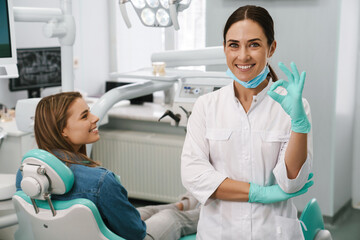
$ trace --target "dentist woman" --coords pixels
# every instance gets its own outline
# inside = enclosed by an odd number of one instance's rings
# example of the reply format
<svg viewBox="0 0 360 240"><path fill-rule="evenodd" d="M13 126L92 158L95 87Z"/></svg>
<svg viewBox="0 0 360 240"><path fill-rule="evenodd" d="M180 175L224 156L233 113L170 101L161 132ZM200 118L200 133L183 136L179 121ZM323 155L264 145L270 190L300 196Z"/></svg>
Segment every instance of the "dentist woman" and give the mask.
<svg viewBox="0 0 360 240"><path fill-rule="evenodd" d="M289 81L279 80L268 61L276 50L273 21L266 9L256 6L242 6L229 17L224 28L223 37L224 51L228 67L227 74L233 79L233 83L214 92L201 96L196 102L187 126L187 134L183 149L181 169L183 185L202 205L197 232L197 239L235 240L256 239L303 239L301 227L297 217L297 211L291 199L285 200L280 197L282 190L287 193L294 193L306 185L312 166L312 145L310 108L308 102L301 97L305 79L305 71L300 75L295 64L291 62L291 71L280 62L279 67L286 75ZM265 188L267 196L263 198Z"/></svg>

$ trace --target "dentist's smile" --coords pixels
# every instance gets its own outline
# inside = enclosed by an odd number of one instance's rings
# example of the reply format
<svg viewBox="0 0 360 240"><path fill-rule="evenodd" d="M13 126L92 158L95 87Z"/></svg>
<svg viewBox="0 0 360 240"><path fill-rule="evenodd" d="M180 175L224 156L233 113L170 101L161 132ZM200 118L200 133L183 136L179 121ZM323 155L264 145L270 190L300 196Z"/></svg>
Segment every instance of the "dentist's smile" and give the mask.
<svg viewBox="0 0 360 240"><path fill-rule="evenodd" d="M247 71L256 65L256 64L241 65L235 64L235 65L239 70L243 72L246 71Z"/></svg>

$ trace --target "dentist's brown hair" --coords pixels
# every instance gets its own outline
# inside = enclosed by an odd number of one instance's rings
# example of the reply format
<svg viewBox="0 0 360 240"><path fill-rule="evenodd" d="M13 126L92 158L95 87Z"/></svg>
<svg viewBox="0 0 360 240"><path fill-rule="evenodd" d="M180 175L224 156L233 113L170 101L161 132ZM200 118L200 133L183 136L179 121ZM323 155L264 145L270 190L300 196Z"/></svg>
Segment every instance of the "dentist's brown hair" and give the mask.
<svg viewBox="0 0 360 240"><path fill-rule="evenodd" d="M267 10L259 6L250 5L246 5L239 8L232 13L228 19L225 25L223 32L224 47L226 42L226 35L230 27L235 23L244 20L251 20L259 24L263 30L264 33L267 39L267 43L270 48L275 39L274 36L274 23L272 18ZM269 74L273 81L274 82L278 80L278 78L273 68L269 65L270 72Z"/></svg>

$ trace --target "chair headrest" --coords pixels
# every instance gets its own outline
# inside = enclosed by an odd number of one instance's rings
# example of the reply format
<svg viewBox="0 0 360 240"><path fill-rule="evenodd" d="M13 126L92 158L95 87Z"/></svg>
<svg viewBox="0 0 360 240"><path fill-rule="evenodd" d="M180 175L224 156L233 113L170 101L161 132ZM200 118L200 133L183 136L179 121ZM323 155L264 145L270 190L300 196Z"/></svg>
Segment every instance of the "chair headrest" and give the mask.
<svg viewBox="0 0 360 240"><path fill-rule="evenodd" d="M67 192L72 188L74 181L74 176L71 170L61 161L56 157L50 153L44 150L40 149L33 149L25 154L22 160L22 172L23 178L21 182L21 187L24 192L29 196L34 199L39 199L44 200L44 194L63 194Z"/></svg>

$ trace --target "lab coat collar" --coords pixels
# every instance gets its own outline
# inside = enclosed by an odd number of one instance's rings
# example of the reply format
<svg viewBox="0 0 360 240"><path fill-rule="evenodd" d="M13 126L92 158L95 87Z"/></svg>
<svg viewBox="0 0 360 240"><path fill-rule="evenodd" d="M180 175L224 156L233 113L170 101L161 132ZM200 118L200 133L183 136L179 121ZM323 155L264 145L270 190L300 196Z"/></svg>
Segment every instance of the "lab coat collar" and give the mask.
<svg viewBox="0 0 360 240"><path fill-rule="evenodd" d="M267 91L268 92L270 88L273 83L272 78L270 78L270 79L267 86L259 93L257 95L253 96L253 100L257 99L256 100L256 102L260 103L267 95ZM234 99L235 103L238 103L239 101L236 96L235 93L234 84L233 82L229 85L231 85L231 92Z"/></svg>

